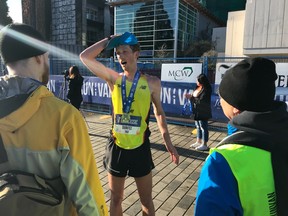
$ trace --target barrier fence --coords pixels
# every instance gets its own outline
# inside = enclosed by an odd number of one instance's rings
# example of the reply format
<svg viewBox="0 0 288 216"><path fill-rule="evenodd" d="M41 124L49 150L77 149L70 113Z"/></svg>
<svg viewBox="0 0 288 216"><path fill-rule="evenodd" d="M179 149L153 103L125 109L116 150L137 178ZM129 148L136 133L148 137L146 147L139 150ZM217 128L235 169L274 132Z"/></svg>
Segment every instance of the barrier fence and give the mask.
<svg viewBox="0 0 288 216"><path fill-rule="evenodd" d="M224 115L220 106L219 99L217 92L218 86L225 71L243 59L244 57L219 58L213 57L197 57L193 58L173 58L169 59L165 58L143 59L140 58L138 64L139 71L151 75L157 76L161 81L162 86L161 91L161 100L166 116L178 118L180 123L186 124L187 116L182 116L181 113L184 102L184 94L190 90L195 88L196 82L196 77L201 73L206 74L212 86L213 91L211 100L212 116L212 121L227 122L227 119ZM96 112L111 113L111 97L109 89L105 82L92 74L82 63L79 59L56 59L50 58L50 79L47 87L59 98L66 100L67 88L64 78L64 72L72 65L77 65L81 73L84 77L84 84L82 90L85 108ZM268 57L276 63L276 70L278 75L278 79L275 83L277 87L275 100L288 101L288 57ZM97 59L105 65L121 73L122 69L118 62L111 58L106 59ZM2 75L5 74L5 68L1 63Z"/></svg>

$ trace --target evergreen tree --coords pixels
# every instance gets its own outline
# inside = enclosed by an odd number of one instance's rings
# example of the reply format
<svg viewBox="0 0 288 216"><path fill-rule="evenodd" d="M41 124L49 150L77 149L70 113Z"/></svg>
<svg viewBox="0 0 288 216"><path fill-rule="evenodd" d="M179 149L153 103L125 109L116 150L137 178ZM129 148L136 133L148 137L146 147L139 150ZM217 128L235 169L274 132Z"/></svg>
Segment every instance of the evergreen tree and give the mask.
<svg viewBox="0 0 288 216"><path fill-rule="evenodd" d="M169 53L166 51L173 49L174 45L174 35L173 37L174 32L169 18L168 13L165 9L162 1L148 1L140 7L136 12L135 17L133 24L134 26L135 36L139 39L141 46L141 50L151 50L153 49L157 52L152 54L157 57L167 57ZM173 57L172 53L171 56L169 57Z"/></svg>
<svg viewBox="0 0 288 216"><path fill-rule="evenodd" d="M8 15L8 9L7 0L1 0L0 3L0 25L4 26L13 22L12 18Z"/></svg>

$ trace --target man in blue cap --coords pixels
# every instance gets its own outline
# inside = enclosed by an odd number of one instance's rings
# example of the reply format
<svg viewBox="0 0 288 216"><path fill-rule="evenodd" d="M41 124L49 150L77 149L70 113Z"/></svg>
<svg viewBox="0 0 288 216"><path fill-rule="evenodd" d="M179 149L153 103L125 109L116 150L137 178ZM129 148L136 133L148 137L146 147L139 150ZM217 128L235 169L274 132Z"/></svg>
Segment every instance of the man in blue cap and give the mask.
<svg viewBox="0 0 288 216"><path fill-rule="evenodd" d="M152 176L151 171L154 167L150 147L149 137L150 133L149 126L150 106L152 101L156 120L166 147L171 156L172 161L177 165L179 162L179 156L170 139L164 112L160 100L161 84L160 80L156 77L141 74L138 70L137 66L137 62L140 52L140 46L136 37L131 32L125 32L124 34L111 36L100 41L83 51L79 56L82 61L92 73L106 81L110 89L112 95L113 113L113 123L104 158L104 165L108 173L109 186L111 192L110 215L122 215L122 205L125 179L127 175L135 179L141 202L143 215L155 215L155 211L152 196ZM105 49L112 49L116 47L116 54L124 72L119 73L97 61L96 57Z"/></svg>

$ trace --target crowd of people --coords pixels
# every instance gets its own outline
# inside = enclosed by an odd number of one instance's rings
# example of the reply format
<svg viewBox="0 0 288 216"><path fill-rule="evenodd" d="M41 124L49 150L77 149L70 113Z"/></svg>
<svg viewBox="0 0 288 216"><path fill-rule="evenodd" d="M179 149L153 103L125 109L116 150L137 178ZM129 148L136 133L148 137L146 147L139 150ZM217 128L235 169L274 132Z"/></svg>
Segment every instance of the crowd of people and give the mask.
<svg viewBox="0 0 288 216"><path fill-rule="evenodd" d="M49 79L48 46L36 46L19 39L15 33L28 37L36 43L45 41L42 35L31 26L24 24L9 24L0 30L0 55L6 66L8 74L0 78L0 135L6 152L10 169L33 173L46 178L60 177L65 187L65 209L61 215L107 215L116 216L123 215L122 204L124 193L124 186L127 176L134 178L139 196L143 215L155 215L155 209L152 197L152 171L155 167L151 153L149 137L151 133L149 126L150 108L152 104L157 124L165 146L173 164L177 166L180 162L180 157L170 138L165 113L160 102L161 81L156 77L140 73L136 64L140 54L140 45L137 38L130 31L119 35L112 35L97 42L83 51L79 57L82 62L93 74L106 81L110 89L113 107L111 132L106 145L103 161L107 174L110 192L110 205L108 210L99 176L91 143L85 122L79 110L83 99L81 92L83 79L77 66L71 66L65 79L69 82L68 103L55 97L46 87ZM288 192L288 173L287 168L288 149L287 145L288 117L285 102L274 101L276 73L275 63L267 58L257 57L244 59L226 72L219 86L220 101L224 114L229 119L228 136L215 147L211 148L200 174L194 214L198 216L221 215L288 215L288 211L285 206ZM211 117L211 100L212 88L205 74L200 74L197 78L195 87L191 93L184 95L193 105L193 118L197 131L196 142L189 146L200 151L209 151L209 137L208 122ZM104 65L95 58L104 50L115 49L117 58L124 71L120 73Z"/></svg>

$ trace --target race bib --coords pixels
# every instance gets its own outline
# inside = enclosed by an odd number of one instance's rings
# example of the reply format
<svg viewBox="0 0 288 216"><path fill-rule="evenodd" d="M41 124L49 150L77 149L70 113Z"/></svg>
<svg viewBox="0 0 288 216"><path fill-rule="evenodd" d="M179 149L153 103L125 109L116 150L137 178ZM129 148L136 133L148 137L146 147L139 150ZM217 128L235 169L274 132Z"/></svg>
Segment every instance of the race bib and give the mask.
<svg viewBox="0 0 288 216"><path fill-rule="evenodd" d="M141 121L141 117L139 116L129 116L129 118L127 118L127 114L121 115L123 114L116 114L116 116L114 126L114 131L118 133L125 134L129 134L134 135L139 134L140 130Z"/></svg>

